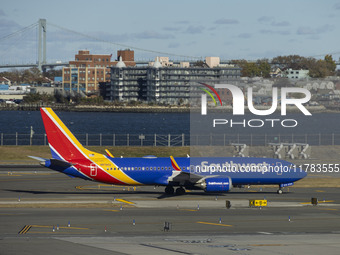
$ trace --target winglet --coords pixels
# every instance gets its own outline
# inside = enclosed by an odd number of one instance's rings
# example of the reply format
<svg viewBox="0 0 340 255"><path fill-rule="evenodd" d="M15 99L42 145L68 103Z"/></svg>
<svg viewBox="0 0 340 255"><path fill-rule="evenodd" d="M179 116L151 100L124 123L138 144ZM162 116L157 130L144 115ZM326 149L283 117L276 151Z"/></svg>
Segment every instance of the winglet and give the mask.
<svg viewBox="0 0 340 255"><path fill-rule="evenodd" d="M181 171L181 169L178 165L174 158L172 157L174 156L170 156L172 167L177 171Z"/></svg>
<svg viewBox="0 0 340 255"><path fill-rule="evenodd" d="M114 157L107 148L106 150L105 148L105 151L109 157L114 158Z"/></svg>

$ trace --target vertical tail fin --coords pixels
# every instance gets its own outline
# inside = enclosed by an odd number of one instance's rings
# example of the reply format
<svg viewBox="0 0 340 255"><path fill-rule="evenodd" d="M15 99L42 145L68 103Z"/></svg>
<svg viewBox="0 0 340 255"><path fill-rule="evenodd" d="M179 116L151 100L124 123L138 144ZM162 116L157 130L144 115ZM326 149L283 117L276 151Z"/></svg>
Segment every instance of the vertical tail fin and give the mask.
<svg viewBox="0 0 340 255"><path fill-rule="evenodd" d="M84 148L80 143L54 112L51 108L41 108L40 110L48 140L49 144L52 154L53 158L60 159L68 161L75 159L82 159L87 158L88 154L91 152Z"/></svg>

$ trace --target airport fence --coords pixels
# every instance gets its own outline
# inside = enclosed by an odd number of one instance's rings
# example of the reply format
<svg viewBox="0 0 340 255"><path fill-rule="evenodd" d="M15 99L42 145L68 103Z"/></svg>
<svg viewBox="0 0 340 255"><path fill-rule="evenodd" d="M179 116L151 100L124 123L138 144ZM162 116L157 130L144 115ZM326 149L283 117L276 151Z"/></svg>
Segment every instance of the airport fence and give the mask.
<svg viewBox="0 0 340 255"><path fill-rule="evenodd" d="M316 146L325 145L340 145L340 134L323 134L318 134L199 134L201 135L194 134L188 135L190 134L76 134L77 139L85 146L169 146L216 146L228 146L233 143L244 144L251 146L265 146L271 143L303 143ZM0 133L0 146L10 145L14 145L18 146L23 145L48 145L47 137L46 134L35 134L32 136L29 134L21 134L17 133L11 134Z"/></svg>

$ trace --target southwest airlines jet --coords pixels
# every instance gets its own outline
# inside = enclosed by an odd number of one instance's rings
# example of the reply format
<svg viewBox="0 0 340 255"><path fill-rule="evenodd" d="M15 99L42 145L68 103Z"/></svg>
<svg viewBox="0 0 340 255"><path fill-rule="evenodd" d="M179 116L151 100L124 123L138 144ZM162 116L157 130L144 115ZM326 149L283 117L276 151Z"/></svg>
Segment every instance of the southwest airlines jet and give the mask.
<svg viewBox="0 0 340 255"><path fill-rule="evenodd" d="M306 176L305 172L291 163L280 159L258 158L218 157L166 157L158 158L154 156L148 156L141 158L116 158L106 149L108 156L87 150L80 143L54 112L51 108L41 108L41 113L52 156L51 160L38 157L31 157L40 161L41 165L60 172L72 177L78 177L87 180L117 185L127 185L136 186L141 185L164 186L166 194L184 194L186 190L202 190L213 193L222 192L228 192L231 188L246 185L279 185L278 193L282 194L282 188L293 184Z"/></svg>

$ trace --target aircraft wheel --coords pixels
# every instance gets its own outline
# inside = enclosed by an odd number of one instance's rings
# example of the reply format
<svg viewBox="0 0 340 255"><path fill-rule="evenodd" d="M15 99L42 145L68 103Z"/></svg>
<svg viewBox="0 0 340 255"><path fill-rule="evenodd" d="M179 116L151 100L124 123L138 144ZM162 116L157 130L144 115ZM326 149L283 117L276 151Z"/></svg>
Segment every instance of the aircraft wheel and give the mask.
<svg viewBox="0 0 340 255"><path fill-rule="evenodd" d="M182 187L180 187L176 189L176 195L181 195L185 194L185 189Z"/></svg>
<svg viewBox="0 0 340 255"><path fill-rule="evenodd" d="M278 189L277 192L277 194L282 194L283 193L282 189Z"/></svg>
<svg viewBox="0 0 340 255"><path fill-rule="evenodd" d="M165 189L165 193L169 195L173 195L174 193L174 188L171 186L167 186Z"/></svg>

